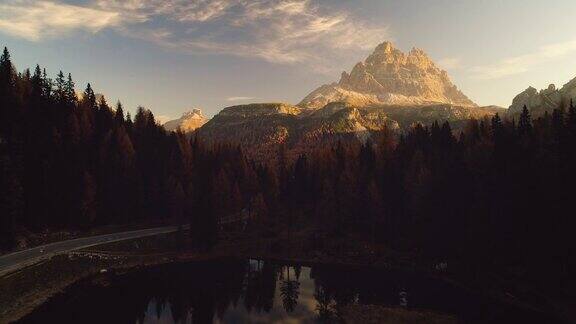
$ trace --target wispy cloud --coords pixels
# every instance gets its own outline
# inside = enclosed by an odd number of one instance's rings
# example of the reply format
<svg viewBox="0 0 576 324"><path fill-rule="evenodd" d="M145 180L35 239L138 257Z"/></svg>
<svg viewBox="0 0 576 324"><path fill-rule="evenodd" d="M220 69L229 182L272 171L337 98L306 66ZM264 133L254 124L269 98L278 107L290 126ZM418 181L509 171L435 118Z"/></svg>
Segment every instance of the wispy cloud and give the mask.
<svg viewBox="0 0 576 324"><path fill-rule="evenodd" d="M471 70L476 78L488 80L498 79L526 72L539 65L565 57L576 52L576 40L569 41L543 46L531 53L526 54L513 57L506 58L495 64L490 65L473 67Z"/></svg>
<svg viewBox="0 0 576 324"><path fill-rule="evenodd" d="M438 66L446 70L452 70L459 69L463 67L462 61L460 58L454 57L447 57L449 58L444 58L437 61Z"/></svg>
<svg viewBox="0 0 576 324"><path fill-rule="evenodd" d="M310 0L207 0L183 1L134 0L127 2L116 0L98 0L99 9L116 10L128 21L148 22L153 21L170 20L173 24L151 27L147 24L123 28L126 34L148 40L167 48L192 53L214 53L261 59L276 63L291 63L306 62L317 69L331 69L327 64L339 55L347 55L354 51L370 49L383 40L389 38L386 27L368 26L346 12L332 11L326 6L320 7Z"/></svg>
<svg viewBox="0 0 576 324"><path fill-rule="evenodd" d="M231 97L225 99L228 101L244 101L257 99L256 97L242 96L239 96L235 97Z"/></svg>
<svg viewBox="0 0 576 324"><path fill-rule="evenodd" d="M203 22L208 21L217 17L224 13L227 8L233 5L235 1L225 0L93 0L95 6L101 8L108 10L113 10L122 14L125 19L129 22L145 22L161 16L174 21L185 22Z"/></svg>
<svg viewBox="0 0 576 324"><path fill-rule="evenodd" d="M100 9L84 7L49 1L17 0L7 0L0 4L0 31L9 35L26 39L32 41L37 41L49 37L61 36L67 33L77 30L85 30L93 33L105 28L119 24L119 13Z"/></svg>
<svg viewBox="0 0 576 324"><path fill-rule="evenodd" d="M368 25L344 10L336 10L328 4L321 4L316 0L87 0L77 5L68 4L57 0L9 0L0 6L0 31L34 41L61 35L74 30L98 31L109 26L125 36L139 38L169 49L194 54L221 54L262 59L269 62L287 64L304 62L317 70L328 71L339 65L338 60L372 48L390 36L385 25L378 26Z"/></svg>

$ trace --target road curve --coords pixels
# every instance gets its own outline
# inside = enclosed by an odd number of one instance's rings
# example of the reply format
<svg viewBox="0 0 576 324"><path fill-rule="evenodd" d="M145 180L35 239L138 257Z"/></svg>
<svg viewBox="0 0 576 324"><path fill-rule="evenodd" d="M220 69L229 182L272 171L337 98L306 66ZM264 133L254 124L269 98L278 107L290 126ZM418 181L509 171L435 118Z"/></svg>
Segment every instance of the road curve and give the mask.
<svg viewBox="0 0 576 324"><path fill-rule="evenodd" d="M95 236L62 241L44 245L29 249L0 256L0 277L12 272L56 255L72 251L102 244L162 234L174 232L178 230L177 226L162 227L140 230L109 234Z"/></svg>

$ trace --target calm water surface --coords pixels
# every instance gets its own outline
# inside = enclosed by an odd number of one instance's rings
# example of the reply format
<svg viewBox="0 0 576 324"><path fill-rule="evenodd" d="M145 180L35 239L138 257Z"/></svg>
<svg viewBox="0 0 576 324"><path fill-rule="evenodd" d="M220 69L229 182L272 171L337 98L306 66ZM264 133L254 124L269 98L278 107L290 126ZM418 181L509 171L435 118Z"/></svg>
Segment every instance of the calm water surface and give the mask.
<svg viewBox="0 0 576 324"><path fill-rule="evenodd" d="M457 315L463 323L551 323L555 321L542 314L519 309L493 301L455 287L443 281L414 274L356 267L330 266L303 266L251 260L219 261L166 265L121 275L111 274L78 283L63 293L53 298L24 319L22 323L250 323L327 323L338 322L338 308L349 303L372 304L428 310Z"/></svg>

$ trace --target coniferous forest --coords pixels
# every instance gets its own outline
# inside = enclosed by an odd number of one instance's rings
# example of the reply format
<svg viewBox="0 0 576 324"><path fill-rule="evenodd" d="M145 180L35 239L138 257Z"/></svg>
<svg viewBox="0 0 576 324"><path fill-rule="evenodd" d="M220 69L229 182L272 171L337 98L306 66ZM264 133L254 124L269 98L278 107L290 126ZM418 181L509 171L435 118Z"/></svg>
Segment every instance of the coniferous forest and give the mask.
<svg viewBox="0 0 576 324"><path fill-rule="evenodd" d="M206 144L199 138L178 133L168 133L157 124L151 111L139 107L133 117L118 103L111 105L88 84L81 96L77 95L72 77L61 72L52 80L42 67L16 72L8 51L4 50L0 62L0 231L2 248L12 249L21 234L49 229L88 229L106 225L131 224L192 224L191 231L199 245L211 246L217 238L217 219L248 210L259 224L281 224L287 228L311 227L336 239L355 233L399 251L410 251L421 257L439 260L456 260L471 267L519 267L535 278L554 274L558 286L576 270L576 220L573 209L576 180L576 108L559 109L533 120L527 108L517 119L497 115L491 119L470 120L463 133L455 134L448 122L417 126L399 136L387 131L375 133L367 143L342 141L332 146L313 150L292 160L282 153L268 163L250 160L238 146Z"/></svg>
<svg viewBox="0 0 576 324"><path fill-rule="evenodd" d="M230 181L239 196L238 182L245 180L246 175L240 174L243 158L240 151L235 148L218 147L209 150L177 133L168 134L156 123L152 112L141 107L133 117L118 103L112 108L101 95L97 97L89 83L79 99L72 78L60 72L55 79L50 79L45 70L38 66L32 71L16 73L6 49L1 57L0 104L1 218L2 246L9 247L14 244L14 238L23 231L65 228L86 229L103 225L145 222L164 223L190 217L188 211L203 208L198 202L218 197L222 186L215 181ZM222 213L233 207L219 204Z"/></svg>

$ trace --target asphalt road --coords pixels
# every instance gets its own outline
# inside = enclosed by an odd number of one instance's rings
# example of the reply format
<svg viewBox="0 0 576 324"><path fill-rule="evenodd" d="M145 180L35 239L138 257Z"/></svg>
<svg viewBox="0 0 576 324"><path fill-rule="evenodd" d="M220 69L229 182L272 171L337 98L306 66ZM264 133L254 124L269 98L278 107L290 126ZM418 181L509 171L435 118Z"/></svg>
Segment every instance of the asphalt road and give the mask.
<svg viewBox="0 0 576 324"><path fill-rule="evenodd" d="M72 251L102 244L150 236L173 232L177 231L178 226L168 226L163 227L110 234L81 238L53 243L13 253L0 256L0 277L8 273L33 264L42 260L47 259L55 255L61 254Z"/></svg>

